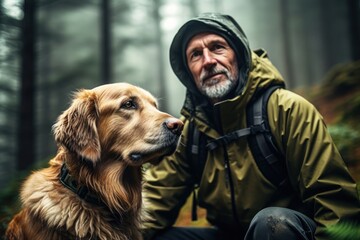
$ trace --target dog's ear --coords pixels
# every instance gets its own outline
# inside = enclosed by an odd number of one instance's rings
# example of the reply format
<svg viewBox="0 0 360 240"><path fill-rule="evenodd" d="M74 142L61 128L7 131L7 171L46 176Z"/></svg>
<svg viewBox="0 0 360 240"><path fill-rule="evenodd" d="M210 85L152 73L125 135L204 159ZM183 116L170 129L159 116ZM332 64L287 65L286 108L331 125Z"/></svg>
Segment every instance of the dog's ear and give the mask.
<svg viewBox="0 0 360 240"><path fill-rule="evenodd" d="M76 152L79 156L92 161L94 165L100 157L101 149L96 124L98 117L97 98L95 93L90 90L79 90L74 96L71 106L58 117L57 121L53 126L53 132L57 143L64 146L70 150Z"/></svg>

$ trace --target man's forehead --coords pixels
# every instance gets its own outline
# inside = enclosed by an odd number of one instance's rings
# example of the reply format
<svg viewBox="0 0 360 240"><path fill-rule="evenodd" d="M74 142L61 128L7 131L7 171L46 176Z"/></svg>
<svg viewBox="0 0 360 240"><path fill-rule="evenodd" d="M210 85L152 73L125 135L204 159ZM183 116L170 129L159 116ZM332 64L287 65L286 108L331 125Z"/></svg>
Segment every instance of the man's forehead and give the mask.
<svg viewBox="0 0 360 240"><path fill-rule="evenodd" d="M227 43L226 39L219 35L214 33L208 32L202 32L204 33L199 33L193 36L189 41L187 45L187 48L191 47L191 45L197 44L201 44L202 42L207 43L217 41L222 41L226 43Z"/></svg>

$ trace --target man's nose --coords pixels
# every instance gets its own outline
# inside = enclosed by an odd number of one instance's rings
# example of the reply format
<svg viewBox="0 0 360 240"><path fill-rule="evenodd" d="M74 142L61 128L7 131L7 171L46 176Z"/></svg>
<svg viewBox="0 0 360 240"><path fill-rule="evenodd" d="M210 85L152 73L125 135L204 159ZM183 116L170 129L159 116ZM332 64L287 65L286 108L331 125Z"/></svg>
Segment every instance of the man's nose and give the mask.
<svg viewBox="0 0 360 240"><path fill-rule="evenodd" d="M211 67L217 63L217 62L213 55L209 49L204 49L203 52L203 63L205 67Z"/></svg>

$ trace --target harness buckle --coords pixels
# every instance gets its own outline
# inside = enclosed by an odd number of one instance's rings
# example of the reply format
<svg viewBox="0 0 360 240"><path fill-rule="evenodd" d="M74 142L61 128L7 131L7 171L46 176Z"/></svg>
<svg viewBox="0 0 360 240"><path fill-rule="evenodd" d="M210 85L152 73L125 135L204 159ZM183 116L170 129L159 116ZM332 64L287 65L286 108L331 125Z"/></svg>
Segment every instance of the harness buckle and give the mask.
<svg viewBox="0 0 360 240"><path fill-rule="evenodd" d="M255 134L255 135L259 133L267 133L268 131L265 126L265 124L263 120L260 124L258 124L250 126L250 130L251 134Z"/></svg>

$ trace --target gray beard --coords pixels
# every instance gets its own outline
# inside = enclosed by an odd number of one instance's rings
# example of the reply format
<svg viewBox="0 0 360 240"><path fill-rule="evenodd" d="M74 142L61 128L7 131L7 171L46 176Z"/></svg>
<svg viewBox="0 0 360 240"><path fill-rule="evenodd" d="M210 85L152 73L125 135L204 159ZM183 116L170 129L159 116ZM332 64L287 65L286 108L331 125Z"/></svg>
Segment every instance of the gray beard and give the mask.
<svg viewBox="0 0 360 240"><path fill-rule="evenodd" d="M206 86L201 89L202 93L206 96L211 99L220 99L226 96L235 86L235 82L229 79L227 80L221 84L217 84L210 86Z"/></svg>
<svg viewBox="0 0 360 240"><path fill-rule="evenodd" d="M209 99L217 101L218 100L224 98L227 94L231 92L232 89L236 86L237 80L237 73L235 74L236 76L231 76L230 72L226 69L211 69L213 70L207 72L203 72L201 76L200 77L202 82L206 79L208 75L216 73L224 73L227 77L226 81L220 83L216 83L212 85L202 85L201 90L200 88L201 93L208 97Z"/></svg>

